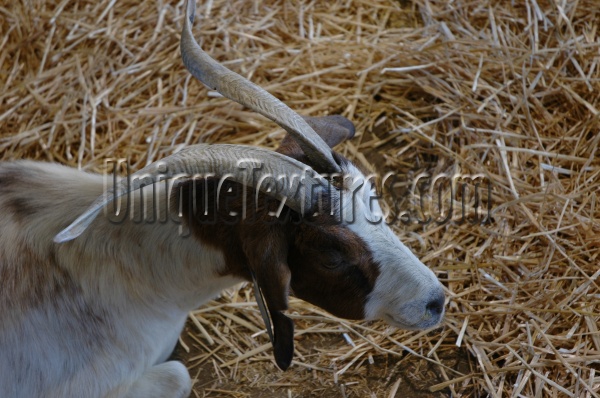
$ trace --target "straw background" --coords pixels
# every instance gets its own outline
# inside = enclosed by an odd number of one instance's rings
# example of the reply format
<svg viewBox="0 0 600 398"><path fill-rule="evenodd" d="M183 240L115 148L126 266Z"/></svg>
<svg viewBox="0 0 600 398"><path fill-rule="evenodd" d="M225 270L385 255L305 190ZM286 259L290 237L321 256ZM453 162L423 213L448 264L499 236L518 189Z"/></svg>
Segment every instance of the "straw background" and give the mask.
<svg viewBox="0 0 600 398"><path fill-rule="evenodd" d="M473 1L412 0L276 1L210 0L199 4L194 33L207 52L230 68L259 84L304 115L343 114L357 124L357 137L337 149L365 169L382 174L391 171L400 176L396 188L400 207L415 207L419 199L406 190L419 174L482 173L490 183L492 215L488 223L392 224L401 238L439 277L447 288L447 316L442 326L434 331L405 332L377 322L359 323L340 320L294 298L289 313L295 320L297 332L295 364L284 374L275 368L268 339L248 285L232 289L193 314L183 336L181 353L195 379L194 397L598 397L600 388L600 266L599 160L600 12L597 0L557 0ZM178 44L183 15L183 1L49 0L0 1L0 160L24 158L58 162L97 172L107 157L128 158L136 170L187 145L202 142L242 143L274 148L284 133L266 119L211 93L187 74L180 60Z"/></svg>

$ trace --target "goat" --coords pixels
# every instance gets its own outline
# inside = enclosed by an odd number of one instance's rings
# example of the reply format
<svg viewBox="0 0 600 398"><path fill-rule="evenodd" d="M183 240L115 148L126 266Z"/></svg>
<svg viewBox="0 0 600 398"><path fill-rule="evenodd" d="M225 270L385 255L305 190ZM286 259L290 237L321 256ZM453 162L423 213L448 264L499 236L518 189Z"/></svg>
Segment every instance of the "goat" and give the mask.
<svg viewBox="0 0 600 398"><path fill-rule="evenodd" d="M288 132L277 151L234 145L194 145L134 173L133 180L150 175L150 186L169 196L168 205L156 214L178 222L135 222L132 216L142 216L150 199L141 188L124 182L107 189L103 177L55 164L21 161L0 163L0 383L0 397L186 397L191 392L191 378L182 363L168 360L190 311L239 281L254 281L259 306L272 340L277 365L284 370L291 364L293 352L293 322L282 313L288 308L288 297L291 293L341 317L353 319L381 319L400 328L425 329L437 325L444 316L444 292L436 276L407 249L385 223L368 221L382 212L364 173L330 148L355 134L353 123L342 117L302 118L263 90L216 63L200 49L191 32L195 9L194 0L188 0L181 40L182 59L188 70L209 87L275 121ZM117 202L131 206L131 215L116 223L107 208ZM293 181L272 179L270 183L250 182L249 172L273 176L304 176ZM157 178L169 172L171 186ZM330 216L339 210L341 218ZM248 207L246 198L255 198Z"/></svg>

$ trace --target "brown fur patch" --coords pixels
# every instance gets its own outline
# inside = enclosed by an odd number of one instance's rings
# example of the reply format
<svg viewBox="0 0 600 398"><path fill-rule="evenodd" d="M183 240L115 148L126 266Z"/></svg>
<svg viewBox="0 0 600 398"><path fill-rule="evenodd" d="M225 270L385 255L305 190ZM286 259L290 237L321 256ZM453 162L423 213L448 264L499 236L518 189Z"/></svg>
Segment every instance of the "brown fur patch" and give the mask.
<svg viewBox="0 0 600 398"><path fill-rule="evenodd" d="M0 302L11 302L18 303L21 308L32 308L40 306L43 302L49 302L63 295L73 297L81 292L68 271L59 266L55 261L54 249L48 247L48 256L43 258L35 254L35 249L31 248L27 243L17 238L13 243L9 253L0 248L0 258L4 259L0 267L0 279L5 282L0 290Z"/></svg>
<svg viewBox="0 0 600 398"><path fill-rule="evenodd" d="M17 197L7 200L5 206L8 213L14 215L16 221L21 222L37 213L39 209L36 208L28 199L21 197Z"/></svg>
<svg viewBox="0 0 600 398"><path fill-rule="evenodd" d="M27 218L33 215L39 210L25 197L26 193L20 191L24 185L22 181L22 173L18 166L18 162L5 167L0 174L0 197L4 198L4 204L0 203L4 216L13 215L15 220L21 224Z"/></svg>
<svg viewBox="0 0 600 398"><path fill-rule="evenodd" d="M288 261L293 276L291 285L294 295L314 304L328 311L337 316L350 319L364 319L364 307L367 297L372 290L379 273L379 266L374 260L365 242L348 228L342 225L334 224L327 225L327 221L320 215L320 219L308 224L299 224L293 232L294 242L291 246Z"/></svg>
<svg viewBox="0 0 600 398"><path fill-rule="evenodd" d="M364 304L379 274L379 266L374 261L364 241L344 225L337 224L333 217L322 215L312 220L301 219L297 214L286 208L278 218L268 215L269 210L274 211L279 203L259 193L258 211L250 213L247 219L242 219L242 185L227 182L222 190L230 190L227 196L221 196L219 208L215 204L217 181L209 181L208 185L196 186L196 210L208 208L208 213L193 210L192 182L183 183L181 191L184 217L196 239L223 252L227 266L226 273L240 276L249 281L251 267L256 274L271 309L284 310L287 306L286 296L290 285L294 295L321 307L340 317L359 319L364 317ZM254 209L254 191L249 188L247 198L248 209ZM210 198L208 204L203 202L206 197ZM205 195L204 189L210 191Z"/></svg>

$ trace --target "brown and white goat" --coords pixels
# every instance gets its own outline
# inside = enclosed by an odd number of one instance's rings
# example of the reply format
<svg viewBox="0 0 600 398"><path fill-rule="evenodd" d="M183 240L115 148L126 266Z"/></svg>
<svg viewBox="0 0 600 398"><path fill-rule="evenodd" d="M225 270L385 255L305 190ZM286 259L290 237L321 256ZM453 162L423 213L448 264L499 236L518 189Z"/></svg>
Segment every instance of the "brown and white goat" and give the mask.
<svg viewBox="0 0 600 398"><path fill-rule="evenodd" d="M403 245L384 222L372 222L382 214L369 182L354 165L329 148L353 135L354 126L343 117L301 118L267 93L219 65L203 53L190 34L195 9L193 0L188 3L182 39L182 56L189 71L212 88L276 121L289 132L277 152L234 145L203 145L190 147L142 170L133 177L150 176L151 186L161 194L169 193L169 204L157 212L159 220L173 218L179 222L136 222L151 197L123 184L105 191L104 177L53 164L21 161L0 164L0 397L186 397L192 386L188 372L180 362L168 361L189 312L237 282L254 280L267 328L272 323L274 352L278 366L285 370L291 362L293 351L293 322L284 315L290 292L341 317L356 319L382 319L400 328L423 329L438 325L444 313L444 290L432 272ZM103 209L116 198L127 193L132 214L117 223ZM272 177L271 184L250 182L249 173ZM317 173L337 173L343 177L327 180ZM169 173L167 184L155 177Z"/></svg>

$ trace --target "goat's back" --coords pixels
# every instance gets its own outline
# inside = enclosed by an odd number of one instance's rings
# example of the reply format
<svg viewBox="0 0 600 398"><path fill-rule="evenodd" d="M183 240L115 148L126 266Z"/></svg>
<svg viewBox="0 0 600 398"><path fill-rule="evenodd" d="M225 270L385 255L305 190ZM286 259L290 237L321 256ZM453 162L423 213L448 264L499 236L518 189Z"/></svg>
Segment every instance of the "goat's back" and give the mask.
<svg viewBox="0 0 600 398"><path fill-rule="evenodd" d="M172 349L186 317L186 310L156 306L148 301L157 293L144 291L140 278L149 273L152 265L148 262L148 270L142 269L148 259L154 258L165 263L164 259L127 239L115 239L116 234L157 246L145 232L153 230L153 226L142 226L138 237L126 233L110 226L101 216L97 221L97 228L76 241L60 245L53 242L53 237L89 206L103 191L103 177L54 164L19 161L0 164L0 397L54 397L117 396L151 364L165 360ZM127 224L125 231L136 226Z"/></svg>

